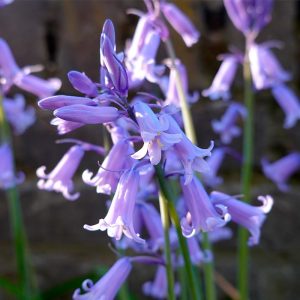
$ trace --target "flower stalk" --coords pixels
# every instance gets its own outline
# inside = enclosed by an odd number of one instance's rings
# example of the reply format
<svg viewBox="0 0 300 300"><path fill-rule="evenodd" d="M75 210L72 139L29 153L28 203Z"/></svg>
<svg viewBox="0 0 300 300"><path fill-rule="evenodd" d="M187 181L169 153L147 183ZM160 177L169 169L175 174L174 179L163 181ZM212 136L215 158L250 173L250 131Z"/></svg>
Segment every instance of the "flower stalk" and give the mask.
<svg viewBox="0 0 300 300"><path fill-rule="evenodd" d="M168 285L168 299L170 300L174 300L176 299L175 295L174 282L174 275L172 265L171 250L170 241L170 237L169 232L170 226L168 210L168 205L167 200L161 191L160 190L159 197L159 202L161 214L161 218L163 226L164 232L164 252L165 256L166 266Z"/></svg>
<svg viewBox="0 0 300 300"><path fill-rule="evenodd" d="M251 42L248 37L246 41L246 46L245 57L243 67L244 89L244 100L247 111L247 115L245 119L243 141L243 149L242 180L242 192L244 196L244 200L247 204L250 202L251 192L251 184L253 169L254 127L253 113L254 109L254 95L252 89L251 73L250 69L249 54L249 46ZM240 293L240 299L245 300L249 299L248 273L249 273L249 251L247 243L248 237L248 231L240 226L238 236L238 285Z"/></svg>
<svg viewBox="0 0 300 300"><path fill-rule="evenodd" d="M197 285L196 279L193 270L189 252L187 244L185 239L182 234L182 230L180 225L180 221L176 211L174 203L176 199L172 186L166 181L162 167L158 164L155 168L161 192L164 196L167 201L168 208L171 219L175 227L177 233L179 244L180 249L184 260L184 265L186 273L188 285L190 287L191 295L191 300L196 300L200 299L199 293L196 287Z"/></svg>
<svg viewBox="0 0 300 300"><path fill-rule="evenodd" d="M20 294L22 300L27 300L38 299L37 293L35 287L34 280L31 268L30 260L27 249L27 241L26 234L24 228L24 224L22 216L22 211L20 202L18 189L14 186L6 190L6 194L8 202L9 208L10 220L13 237L15 252L18 274L18 278L20 282L21 289ZM0 139L2 143L5 142L11 144L11 138L10 129L8 124L6 120L3 105L3 97L4 96L0 95L0 132L1 134Z"/></svg>
<svg viewBox="0 0 300 300"><path fill-rule="evenodd" d="M169 38L165 43L167 52L169 57L171 61L172 67L176 72L177 76L176 77L176 85L178 92L182 114L185 132L188 138L196 145L198 144L194 126L191 113L187 102L183 87L176 64L176 56L174 48ZM214 270L213 261L204 263L204 271L205 291L207 300L212 300L216 299L216 295L214 279ZM206 251L211 251L211 244L208 238L208 234L204 232L203 235L203 249Z"/></svg>

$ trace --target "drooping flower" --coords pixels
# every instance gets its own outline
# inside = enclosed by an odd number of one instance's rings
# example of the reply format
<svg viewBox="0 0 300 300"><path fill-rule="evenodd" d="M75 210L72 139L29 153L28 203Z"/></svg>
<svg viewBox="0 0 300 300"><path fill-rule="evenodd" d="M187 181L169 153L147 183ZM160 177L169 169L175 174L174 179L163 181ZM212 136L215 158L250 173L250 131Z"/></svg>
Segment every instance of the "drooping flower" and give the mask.
<svg viewBox="0 0 300 300"><path fill-rule="evenodd" d="M270 22L271 18L272 0L265 0L261 1L251 0L224 0L224 4L227 12L231 20L237 29L243 32L245 36L250 36L254 39L260 31L266 24Z"/></svg>
<svg viewBox="0 0 300 300"><path fill-rule="evenodd" d="M223 60L219 69L210 87L202 91L202 96L208 97L212 100L216 100L221 98L225 101L229 100L231 96L230 89L236 73L238 65L241 61L241 58L239 54L227 54L219 57Z"/></svg>
<svg viewBox="0 0 300 300"><path fill-rule="evenodd" d="M202 231L207 232L212 231L217 228L222 227L230 220L230 214L228 214L226 208L222 205L214 206L204 188L199 180L194 176L190 183L184 185L184 181L181 178L181 186L182 188L184 201L188 211L185 217L181 221L181 225L182 231L184 236L189 237L194 236L197 232Z"/></svg>
<svg viewBox="0 0 300 300"><path fill-rule="evenodd" d="M128 140L124 139L114 144L112 148L104 160L98 171L96 175L92 178L93 175L91 171L85 170L82 175L83 180L86 184L97 187L97 193L103 193L109 195L115 191L121 175L125 168L130 168L133 164L133 159L129 156L133 153L133 149Z"/></svg>
<svg viewBox="0 0 300 300"><path fill-rule="evenodd" d="M273 204L273 200L271 196L259 196L258 200L262 202L262 206L256 207L236 199L232 196L219 192L211 192L211 199L214 205L224 205L228 209L228 213L230 214L233 221L239 224L244 227L249 231L251 235L248 241L248 245L251 246L255 245L259 243L261 227L266 217L265 215L270 212Z"/></svg>
<svg viewBox="0 0 300 300"><path fill-rule="evenodd" d="M163 246L164 242L163 228L161 218L158 212L153 205L152 205L148 203L140 203L139 205L140 209L141 217L149 235L149 240L147 240L147 244L149 248L153 251L157 251L159 248Z"/></svg>
<svg viewBox="0 0 300 300"><path fill-rule="evenodd" d="M163 14L167 20L175 30L181 36L185 43L187 47L191 47L193 44L197 43L200 37L200 34L188 17L175 5L171 3L162 2L160 5Z"/></svg>
<svg viewBox="0 0 300 300"><path fill-rule="evenodd" d="M224 148L216 148L218 149L213 149L212 154L211 156L206 159L207 163L210 169L210 172L206 173L203 174L203 179L206 185L213 187L218 185L222 183L223 179L222 178L217 176L217 174L223 161L225 156L225 152Z"/></svg>
<svg viewBox="0 0 300 300"><path fill-rule="evenodd" d="M174 145L174 153L176 154L183 165L185 171L184 176L185 174L185 184L187 184L192 180L193 176L193 171L201 172L202 173L209 172L209 167L207 163L203 158L211 155L211 151L215 143L211 142L210 146L206 149L199 148L195 145L188 139L175 120L170 115L166 115L168 119L169 124L169 128L167 132L173 134L181 134L182 138L180 142Z"/></svg>
<svg viewBox="0 0 300 300"><path fill-rule="evenodd" d="M138 243L146 243L135 231L133 224L133 217L136 200L139 184L139 175L137 171L133 169L129 169L124 172L121 177L115 194L108 212L105 218L99 220L99 223L91 226L89 225L84 225L84 228L88 230L93 231L99 230L103 231L107 230L108 236L120 240L123 234Z"/></svg>
<svg viewBox="0 0 300 300"><path fill-rule="evenodd" d="M59 135L63 135L79 128L85 125L86 124L81 123L68 121L58 118L53 118L50 123L52 125L57 126L57 131Z"/></svg>
<svg viewBox="0 0 300 300"><path fill-rule="evenodd" d="M22 183L24 180L25 175L21 172L15 175L13 159L11 148L6 142L5 144L0 145L0 189L8 189L13 187L18 184Z"/></svg>
<svg viewBox="0 0 300 300"><path fill-rule="evenodd" d="M61 85L61 81L57 78L53 78L48 80L44 80L33 75L30 75L32 69L31 67L27 67L20 69L15 60L11 51L11 50L5 40L0 39L0 71L1 83L3 84L5 93L9 90L12 85L15 85L24 90L34 94L40 98L47 97L55 93L59 89Z"/></svg>
<svg viewBox="0 0 300 300"><path fill-rule="evenodd" d="M293 152L286 156L273 163L269 163L266 159L263 159L262 162L263 171L266 177L267 177L275 183L280 190L285 192L288 191L289 187L287 184L288 179L296 172L300 169L300 153L298 152Z"/></svg>
<svg viewBox="0 0 300 300"><path fill-rule="evenodd" d="M76 200L79 196L78 192L73 194L74 184L72 179L84 155L85 151L95 150L94 146L87 143L80 142L76 145L72 146L62 158L54 169L48 174L45 173L46 167L42 166L36 170L37 175L40 179L38 182L38 188L43 189L49 191L54 191L62 193L65 198L69 200ZM103 150L99 152L103 155Z"/></svg>
<svg viewBox="0 0 300 300"><path fill-rule="evenodd" d="M171 63L167 59L166 63L167 65L170 69L169 79L167 80L167 84L160 85L166 97L166 100L164 101L164 105L168 105L172 104L176 106L176 107L180 107L180 99L178 94L178 90L176 77L179 75L182 85L183 91L188 102L190 103L194 103L199 99L199 95L196 91L192 94L188 94L188 83L187 72L185 67L178 58L175 62L176 64L176 70L172 67ZM166 87L163 86L165 85Z"/></svg>
<svg viewBox="0 0 300 300"><path fill-rule="evenodd" d="M282 84L283 85L277 85L272 89L272 93L277 102L280 106L286 115L285 121L284 124L284 128L290 128L294 126L300 117L300 104L299 99L291 89L290 89L286 86Z"/></svg>
<svg viewBox="0 0 300 300"><path fill-rule="evenodd" d="M142 139L143 139L144 143L143 147L131 156L135 159L141 159L148 153L152 164L156 165L160 162L161 158L161 152L169 148L180 141L182 138L182 133L166 133L169 127L169 123L166 115L164 114L158 117L154 113L148 105L138 100L134 105L135 117L139 126Z"/></svg>
<svg viewBox="0 0 300 300"><path fill-rule="evenodd" d="M241 129L237 126L235 124L239 116L245 118L247 113L246 109L243 105L236 103L231 103L230 105L222 117L223 118L219 121L215 120L212 121L212 126L215 132L219 134L220 134L221 141L225 144L229 144L232 140L235 137L239 136L241 132Z"/></svg>
<svg viewBox="0 0 300 300"><path fill-rule="evenodd" d="M249 58L252 80L256 89L259 90L275 87L279 84L286 81L290 80L291 75L283 69L279 62L269 48L275 44L270 42L268 43L260 44L252 43L249 49Z"/></svg>
<svg viewBox="0 0 300 300"><path fill-rule="evenodd" d="M35 115L35 111L33 107L29 107L25 108L26 103L24 98L21 94L17 94L14 99L10 99L6 98L3 101L3 105L6 117L8 121L12 126L14 130L14 133L18 135L24 133L26 129L34 123L36 119Z"/></svg>
<svg viewBox="0 0 300 300"><path fill-rule="evenodd" d="M168 292L168 284L167 279L166 268L163 266L158 266L155 277L153 282L147 282L143 284L143 291L145 295L158 299L163 299L167 298ZM176 282L174 288L175 295L178 295L180 292L180 285Z"/></svg>
<svg viewBox="0 0 300 300"><path fill-rule="evenodd" d="M123 257L116 262L110 269L99 281L94 284L91 280L88 279L83 282L82 287L84 294L81 294L80 289L76 289L73 295L73 300L113 300L118 292L118 291L127 278L130 273L132 266L130 259L126 257Z"/></svg>

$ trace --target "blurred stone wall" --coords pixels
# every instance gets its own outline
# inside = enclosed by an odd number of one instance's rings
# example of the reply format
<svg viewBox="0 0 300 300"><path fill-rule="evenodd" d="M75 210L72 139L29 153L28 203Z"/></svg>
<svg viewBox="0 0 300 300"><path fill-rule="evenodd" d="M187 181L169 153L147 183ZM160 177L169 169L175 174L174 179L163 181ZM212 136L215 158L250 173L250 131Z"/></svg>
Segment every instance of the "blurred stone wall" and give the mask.
<svg viewBox="0 0 300 300"><path fill-rule="evenodd" d="M76 187L82 194L77 202L68 202L60 195L37 190L35 171L37 167L45 164L49 172L66 150L67 146L54 144L57 137L55 128L49 125L51 114L38 109L37 122L24 135L15 138L17 162L18 168L26 173L27 180L20 188L26 227L30 242L30 246L39 285L45 289L73 277L90 271L93 267L103 264L108 265L113 262L114 256L108 247L108 239L105 233L83 231L83 224L93 224L105 214L104 198L98 196L92 188L82 185L80 171L77 176ZM21 66L42 63L46 68L40 75L46 78L57 75L64 82L60 94L77 94L68 82L66 74L70 70L85 71L92 79L97 80L99 67L99 35L105 18L111 18L116 27L118 51L122 49L126 41L133 33L137 18L126 14L126 9L134 7L144 9L142 0L16 0L13 4L0 10L0 36L7 40ZM269 92L258 93L255 110L255 158L254 195L271 194L275 199L275 205L263 228L261 244L252 250L251 271L251 283L252 299L263 300L297 299L300 293L299 282L300 250L299 235L300 227L299 174L293 177L291 191L285 194L279 192L273 184L262 176L259 163L263 155L275 160L291 151L300 149L300 124L289 130L282 129L284 115ZM202 33L200 42L188 50L176 33L172 34L177 54L187 66L190 82L190 89L200 91L209 86L219 65L216 56L227 51L228 45L234 45L243 50L243 38L226 17L221 1L201 0L175 1L193 20ZM260 34L259 41L274 39L282 41L285 46L281 51L275 50L284 67L292 72L294 79L290 85L300 96L300 84L299 0L281 1L275 2L272 23ZM216 138L210 127L211 120L221 116L225 108L224 103L211 101L202 98L192 109L200 145L206 147L210 140ZM0 274L10 278L15 276L7 206L4 194L0 192ZM216 267L232 283L235 279L235 240L216 245ZM229 193L239 194L239 163L228 157L220 173L225 177L225 184L219 189ZM102 140L101 133L94 128L88 126L67 136L82 139L99 144ZM140 293L140 283L149 276L144 269L138 269L139 279L132 275L130 285L138 295L138 299L145 299ZM89 169L96 170L99 157L88 155L79 170ZM242 101L242 81L240 72L235 85L236 101ZM26 94L29 103L36 106L34 97ZM241 151L241 140L239 139L232 144ZM9 299L7 295L0 293L0 299ZM69 294L57 299L71 299ZM221 290L219 299L226 299ZM162 48L159 56L165 55Z"/></svg>

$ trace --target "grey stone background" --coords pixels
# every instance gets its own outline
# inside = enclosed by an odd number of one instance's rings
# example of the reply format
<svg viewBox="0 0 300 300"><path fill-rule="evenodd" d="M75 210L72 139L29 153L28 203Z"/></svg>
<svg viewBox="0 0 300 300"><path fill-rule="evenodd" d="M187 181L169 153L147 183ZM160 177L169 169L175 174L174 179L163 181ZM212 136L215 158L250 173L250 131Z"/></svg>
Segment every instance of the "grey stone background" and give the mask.
<svg viewBox="0 0 300 300"><path fill-rule="evenodd" d="M38 110L38 120L24 135L15 138L17 162L18 168L26 173L27 180L20 188L24 216L34 265L40 287L46 289L71 278L88 272L94 267L100 265L110 265L115 259L108 247L108 239L105 233L83 231L82 224L93 224L104 215L104 199L98 196L93 189L82 184L79 171L76 181L76 187L82 194L77 202L68 202L60 195L37 190L35 171L37 167L45 164L50 171L66 150L67 146L54 144L57 137L55 130L50 124L51 113ZM76 94L67 80L67 72L72 69L85 72L96 81L98 77L98 58L99 35L105 18L109 17L115 23L118 41L118 49L121 50L127 38L131 38L137 18L125 15L126 8L143 8L143 2L135 0L16 0L13 4L0 10L0 36L6 39L12 48L20 66L41 63L46 67L41 76L46 77L57 76L63 80L61 94ZM274 160L300 147L299 124L287 131L281 127L285 116L267 91L257 95L255 113L255 170L253 195L272 194L275 200L275 205L263 228L261 244L252 250L251 269L251 299L289 300L299 298L300 259L299 174L294 175L290 192L283 194L269 181L262 176L259 162L263 154ZM187 49L179 37L174 34L176 51L189 70L190 90L199 90L208 87L219 65L215 58L218 54L226 52L229 44L243 49L243 38L226 17L220 1L182 1L175 1L193 20L202 33L201 41L191 49ZM300 94L300 42L300 2L295 0L275 1L272 23L260 34L259 41L274 39L283 41L285 46L282 51L275 50L284 67L293 73L294 79L289 85ZM192 109L200 145L205 147L210 139L217 139L210 127L210 121L221 116L225 108L223 103L202 98ZM9 278L16 277L5 194L0 192L0 274ZM215 245L217 270L233 283L235 279L236 247L236 234L233 240ZM228 158L221 170L225 184L219 189L229 193L239 194L239 165L233 158ZM149 278L148 268L136 268L130 279L130 288L134 290L139 299L147 299L140 294L140 283ZM100 132L93 127L86 127L68 136L100 144L102 139ZM87 168L96 170L99 157L88 155L82 164L81 171ZM236 100L241 102L242 88L241 73L239 73L235 85ZM233 144L236 149L241 150L241 142L239 138ZM35 99L28 95L28 103L35 105ZM71 293L55 299L70 299ZM7 295L0 292L0 299L9 299ZM225 295L220 291L219 299L226 299ZM160 55L164 55L163 48Z"/></svg>

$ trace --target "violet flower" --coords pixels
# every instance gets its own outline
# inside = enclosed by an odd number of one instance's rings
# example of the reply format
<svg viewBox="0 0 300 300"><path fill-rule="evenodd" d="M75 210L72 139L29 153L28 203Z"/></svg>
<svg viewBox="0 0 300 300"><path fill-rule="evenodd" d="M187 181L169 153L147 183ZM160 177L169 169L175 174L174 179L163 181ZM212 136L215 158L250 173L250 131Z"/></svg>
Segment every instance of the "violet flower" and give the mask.
<svg viewBox="0 0 300 300"><path fill-rule="evenodd" d="M11 148L7 143L0 145L0 189L8 189L13 187L18 184L22 183L24 180L25 175L21 172L19 172L16 176L15 174L14 167L13 156Z"/></svg>
<svg viewBox="0 0 300 300"><path fill-rule="evenodd" d="M175 5L171 3L162 2L160 5L161 10L163 14L167 20L179 35L181 36L185 43L187 47L191 47L193 44L197 43L200 37L200 34L188 17Z"/></svg>
<svg viewBox="0 0 300 300"><path fill-rule="evenodd" d="M231 20L237 29L243 32L245 36L250 36L254 39L260 31L266 24L270 22L271 18L272 0L265 0L261 1L251 0L224 0L224 4L227 12Z"/></svg>
<svg viewBox="0 0 300 300"><path fill-rule="evenodd" d="M267 177L274 182L281 191L285 192L289 190L289 186L287 184L288 179L296 172L300 169L300 153L296 152L293 152L286 156L276 161L277 162L270 163L265 159L262 160L262 163L263 171L266 177Z"/></svg>
<svg viewBox="0 0 300 300"><path fill-rule="evenodd" d="M77 71L70 71L68 74L68 78L74 88L78 91L90 97L95 97L99 94L98 93L97 85L94 83L92 81L85 73L81 73Z"/></svg>
<svg viewBox="0 0 300 300"><path fill-rule="evenodd" d="M72 146L62 158L54 169L48 174L45 173L46 167L42 166L36 170L36 174L40 179L37 184L38 188L43 189L49 191L54 191L62 193L65 198L72 201L77 199L80 194L78 193L73 193L74 188L74 184L72 179L84 155L85 151L95 150L95 146L85 143L81 142L76 145ZM104 154L101 150L101 154Z"/></svg>
<svg viewBox="0 0 300 300"><path fill-rule="evenodd" d="M249 50L249 58L250 66L254 87L258 90L274 87L283 82L290 80L291 75L283 69L279 62L273 54L269 49L274 43L269 42L269 43L260 44L252 43Z"/></svg>
<svg viewBox="0 0 300 300"><path fill-rule="evenodd" d="M129 141L123 139L117 142L112 148L104 160L98 171L96 175L92 179L93 173L87 170L83 171L82 178L85 183L92 186L97 187L97 193L102 193L110 195L111 193L115 192L118 183L121 175L125 168L128 168L132 166L134 161L130 156L133 152L133 149L129 142Z"/></svg>
<svg viewBox="0 0 300 300"><path fill-rule="evenodd" d="M293 127L300 118L300 103L298 98L293 91L286 86L282 84L283 85L277 85L272 89L272 93L277 102L280 106L286 115L284 126L287 129Z"/></svg>
<svg viewBox="0 0 300 300"><path fill-rule="evenodd" d="M147 243L149 247L152 251L156 251L164 245L164 238L163 227L160 215L156 209L152 204L146 203L140 203L139 205L140 209L141 217L149 235L149 240L147 240Z"/></svg>
<svg viewBox="0 0 300 300"><path fill-rule="evenodd" d="M150 296L157 299L166 299L168 294L168 284L167 279L166 268L163 266L158 266L155 277L153 282L146 282L144 283L142 288L145 295ZM180 285L177 283L175 283L174 290L175 295L178 295L180 292Z"/></svg>
<svg viewBox="0 0 300 300"><path fill-rule="evenodd" d="M104 24L100 40L100 60L102 68L102 72L105 74L103 79L106 86L112 85L113 89L121 96L126 96L128 91L128 79L126 71L124 66L122 62L121 55L118 56L115 52L115 33L113 24L110 20L106 20ZM106 84L107 79L109 81Z"/></svg>
<svg viewBox="0 0 300 300"><path fill-rule="evenodd" d="M40 98L47 97L55 93L59 89L61 85L61 81L55 78L47 80L41 79L33 75L29 75L32 69L31 67L27 67L20 69L15 60L11 51L11 50L5 40L0 39L0 76L4 78L1 80L4 86L4 91L7 92L13 84L24 90L34 94Z"/></svg>
<svg viewBox="0 0 300 300"><path fill-rule="evenodd" d="M216 148L218 149L213 149L211 156L206 159L208 160L206 160L210 170L210 172L206 173L203 174L203 179L206 185L211 186L209 187L214 187L222 183L223 179L222 178L217 176L217 174L224 159L225 155L225 150L222 148Z"/></svg>
<svg viewBox="0 0 300 300"><path fill-rule="evenodd" d="M220 134L220 138L223 143L225 144L229 144L232 140L234 137L238 137L241 133L241 129L237 126L235 124L239 116L246 117L247 112L246 108L242 105L237 103L231 103L230 105L222 117L223 118L219 121L215 120L212 121L212 126L215 132L219 134Z"/></svg>
<svg viewBox="0 0 300 300"><path fill-rule="evenodd" d="M214 146L214 142L213 144L212 140L210 145L207 149L203 149L198 147L191 142L186 136L177 123L170 115L165 115L168 117L169 127L167 132L173 134L181 134L182 140L178 143L174 145L174 151L180 160L183 165L184 169L185 181L185 185L192 181L193 175L193 171L201 172L202 173L209 172L209 167L207 163L203 158L211 155L211 151Z"/></svg>
<svg viewBox="0 0 300 300"><path fill-rule="evenodd" d="M110 269L99 281L94 284L91 280L88 279L83 282L82 287L84 294L81 294L80 288L76 290L73 294L73 300L101 300L99 299L108 300L113 300L117 294L120 288L127 278L130 273L132 266L130 259L126 257L123 257L116 262Z"/></svg>
<svg viewBox="0 0 300 300"><path fill-rule="evenodd" d="M134 240L135 242L143 244L145 242L135 231L133 224L133 217L137 193L138 193L139 179L139 175L137 171L133 169L125 171L122 175L118 184L117 189L108 212L105 218L99 220L99 223L91 226L89 225L84 225L84 229L92 231L100 230L103 231L107 230L108 236L120 240L123 234L129 238Z"/></svg>
<svg viewBox="0 0 300 300"><path fill-rule="evenodd" d="M26 103L24 98L21 94L17 94L14 99L11 99L5 98L3 102L4 111L5 111L6 118L8 121L12 126L14 130L14 133L18 135L24 133L26 129L34 123L36 119L35 112L34 108L30 106L30 107L25 108Z"/></svg>
<svg viewBox="0 0 300 300"><path fill-rule="evenodd" d="M57 130L59 135L63 135L70 132L75 130L85 125L86 124L81 123L68 121L58 118L55 118L51 120L50 124L56 126L57 126Z"/></svg>
<svg viewBox="0 0 300 300"><path fill-rule="evenodd" d="M141 136L144 142L143 147L138 151L131 156L135 159L141 159L148 153L152 164L156 165L160 162L161 158L161 152L169 148L180 141L182 139L182 135L180 132L174 133L166 133L169 127L169 123L166 115L156 116L148 105L138 100L134 105L135 117L140 128Z"/></svg>
<svg viewBox="0 0 300 300"><path fill-rule="evenodd" d="M211 199L214 205L223 205L228 208L228 212L231 216L233 221L244 227L249 231L251 235L248 241L248 245L251 246L255 245L259 243L261 227L266 217L266 214L270 212L273 204L273 200L271 196L259 196L258 200L262 202L262 206L256 207L236 199L232 196L219 192L211 192Z"/></svg>
<svg viewBox="0 0 300 300"><path fill-rule="evenodd" d="M223 60L219 69L216 74L210 87L202 91L202 96L208 97L212 100L216 100L221 98L225 101L229 100L231 96L230 90L239 64L241 61L240 54L227 54L219 56Z"/></svg>
<svg viewBox="0 0 300 300"><path fill-rule="evenodd" d="M202 231L207 232L215 230L217 228L225 226L230 219L230 214L227 213L226 207L224 205L214 206L204 188L199 180L195 176L189 184L185 184L181 178L181 186L182 188L184 201L188 211L185 217L181 221L181 226L183 235L188 238L193 236L201 230Z"/></svg>
<svg viewBox="0 0 300 300"><path fill-rule="evenodd" d="M64 120L74 122L86 124L99 124L116 121L121 115L120 112L117 108L108 106L91 106L79 104L75 104L73 105L66 106L56 109L53 114L57 117Z"/></svg>
<svg viewBox="0 0 300 300"><path fill-rule="evenodd" d="M178 90L176 77L178 76L177 73L178 73L181 80L182 85L184 93L186 98L189 103L195 103L199 98L199 94L197 91L190 95L188 92L188 83L187 72L185 67L181 62L180 60L176 59L176 69L172 68L171 64L167 59L166 63L167 65L170 69L169 79L168 80L167 86L165 89L160 83L160 85L162 89L165 94L166 98L164 105L169 105L173 104L177 107L180 107L180 98L178 94Z"/></svg>

